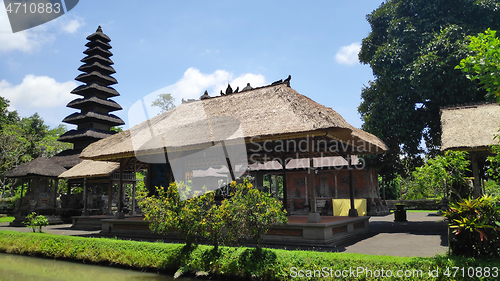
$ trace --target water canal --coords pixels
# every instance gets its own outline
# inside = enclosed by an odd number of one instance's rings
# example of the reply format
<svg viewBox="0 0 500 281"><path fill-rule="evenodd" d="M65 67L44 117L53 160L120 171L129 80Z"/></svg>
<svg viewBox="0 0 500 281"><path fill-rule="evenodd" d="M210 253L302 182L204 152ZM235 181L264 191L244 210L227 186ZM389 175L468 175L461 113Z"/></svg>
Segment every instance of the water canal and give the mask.
<svg viewBox="0 0 500 281"><path fill-rule="evenodd" d="M113 281L117 280L150 281L170 281L175 279L171 276L148 272L142 272L133 270L102 266L73 262L33 257L0 253L0 281L60 281ZM193 278L178 278L174 280L186 281L201 280Z"/></svg>

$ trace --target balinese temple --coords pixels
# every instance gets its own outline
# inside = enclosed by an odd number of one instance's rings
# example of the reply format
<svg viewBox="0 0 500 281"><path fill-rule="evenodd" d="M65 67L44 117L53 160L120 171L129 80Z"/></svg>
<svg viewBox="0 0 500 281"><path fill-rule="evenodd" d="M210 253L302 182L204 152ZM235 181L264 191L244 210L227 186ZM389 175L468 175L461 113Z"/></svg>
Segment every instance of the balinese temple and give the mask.
<svg viewBox="0 0 500 281"><path fill-rule="evenodd" d="M100 25L96 32L86 38L90 41L85 46L89 47L84 52L87 56L80 61L84 63L78 70L85 72L74 79L85 84L77 87L71 93L82 97L69 102L67 107L81 110L66 117L63 122L77 126L77 129L70 130L61 136L58 141L72 143L74 146L73 150L81 150L91 143L112 135L111 127L124 125L124 121L115 115L109 113L123 108L110 98L119 96L119 93L109 85L117 84L117 80L110 75L116 72L112 66L113 62L110 58L113 54L108 50L112 47L108 44L111 41L109 37L103 33Z"/></svg>
<svg viewBox="0 0 500 281"><path fill-rule="evenodd" d="M81 60L84 64L77 69L84 72L74 79L85 84L73 89L71 93L82 97L69 102L67 106L80 111L66 117L63 122L77 126L77 128L69 131L62 135L58 140L64 142L73 143L75 155L90 144L113 135L112 127L123 125L125 121L110 113L123 108L112 99L120 95L111 85L117 84L117 80L111 76L115 71L112 66L110 38L105 34L99 26L96 32L87 37L88 43L84 46L88 47L83 53L87 55ZM62 208L73 208L73 201L77 201L82 215L101 215L105 214L112 215L112 208L119 204L119 198L125 197L114 189L114 185L123 184L131 184L135 186L135 174L129 172L124 176L125 181L120 182L117 175L119 172L116 163L95 163L91 161L83 161L74 166L59 177L68 180L68 186L66 196L74 197L71 193L71 188L80 187L82 191L77 198L70 198Z"/></svg>
<svg viewBox="0 0 500 281"><path fill-rule="evenodd" d="M68 103L67 107L80 110L64 118L63 122L78 126L59 137L58 141L72 143L74 148L60 152L49 159L41 157L18 167L8 174L14 179L21 179L16 182L21 183L27 192L20 205L15 208L16 221L22 222L27 214L33 210L46 214L58 216L64 221L69 222L72 216L77 216L91 214L104 215L111 215L121 203L130 207L121 208L135 213L134 203L126 202L126 196L115 186L128 184L135 190L135 173L122 171L114 163L83 161L79 157L82 150L90 144L113 135L112 127L123 125L123 120L110 113L123 108L111 98L119 96L119 94L111 85L117 84L117 80L111 76L115 71L112 66L110 38L104 34L100 26L96 32L86 38L90 41L86 44L85 57L81 60L84 64L77 69L84 72L74 79L84 84L74 89L71 93L81 97ZM67 179L67 188L57 187L58 179Z"/></svg>
<svg viewBox="0 0 500 281"><path fill-rule="evenodd" d="M284 209L289 210L288 225L273 229L265 236L264 241L280 243L327 245L367 231L369 216L356 206L356 199L369 199L369 204L377 207L378 196L376 170L357 173L353 160L354 156L382 153L387 150L386 145L375 136L350 125L334 110L318 103L290 88L290 78L266 86L254 88L250 86L233 91L230 86L219 96L211 97L207 92L198 100L189 100L171 110L156 116L125 131L91 144L82 151L80 157L87 160L117 162L124 171L126 164L142 165L147 168L146 188L151 191L157 186L165 186L172 182L182 182L215 190L221 187L221 183L234 180L256 172L251 169L252 164L264 165L270 161L285 163L274 173L282 176L284 189L278 197L283 203ZM130 221L126 220L102 220L102 232L108 235L139 233L146 235L148 221ZM334 168L322 171L320 165L314 163L314 159L327 157L340 157L345 159L343 171L336 172ZM325 202L337 199L347 201L346 215L332 217L331 204ZM295 159L306 162L304 169L289 170L288 165ZM256 187L260 189L262 181L256 174Z"/></svg>

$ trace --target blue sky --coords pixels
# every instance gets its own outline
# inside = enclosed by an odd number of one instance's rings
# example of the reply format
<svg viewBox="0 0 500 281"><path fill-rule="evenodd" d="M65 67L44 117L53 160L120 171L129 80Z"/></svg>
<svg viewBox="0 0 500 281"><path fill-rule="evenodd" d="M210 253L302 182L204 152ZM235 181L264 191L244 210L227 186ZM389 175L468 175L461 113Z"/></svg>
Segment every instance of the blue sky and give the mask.
<svg viewBox="0 0 500 281"><path fill-rule="evenodd" d="M380 5L382 1L364 0L340 1L142 1L115 0L105 1L90 0L80 1L76 7L64 16L35 28L12 34L4 5L0 0L0 95L11 101L11 110L15 109L23 116L30 116L37 111L51 128L60 124L63 118L76 111L65 107L68 102L79 97L68 93L81 83L73 79L81 73L76 69L82 65L87 35L93 34L99 25L111 39L114 67L117 73L113 75L119 82L113 86L122 96L114 98L125 110L113 112L126 122L125 129L137 120L128 120L128 109L141 98L159 93L171 93L179 104L182 98L199 98L206 89L212 97L230 82L233 88L245 86L248 81L254 88L292 75L291 86L300 93L338 112L353 126L360 127L362 122L357 112L362 87L373 79L371 68L358 62L357 55L361 41L371 31L366 16Z"/></svg>

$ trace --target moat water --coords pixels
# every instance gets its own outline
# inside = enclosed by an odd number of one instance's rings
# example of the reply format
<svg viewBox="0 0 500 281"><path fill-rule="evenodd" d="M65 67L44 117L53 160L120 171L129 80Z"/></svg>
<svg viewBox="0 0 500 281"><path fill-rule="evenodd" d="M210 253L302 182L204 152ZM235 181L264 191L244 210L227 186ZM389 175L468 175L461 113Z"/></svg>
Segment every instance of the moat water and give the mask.
<svg viewBox="0 0 500 281"><path fill-rule="evenodd" d="M116 280L149 281L170 281L174 278L168 275L149 272L143 272L134 270L88 264L50 259L10 254L0 253L0 281L60 281L112 281ZM175 280L182 281L192 281L201 279L180 277Z"/></svg>

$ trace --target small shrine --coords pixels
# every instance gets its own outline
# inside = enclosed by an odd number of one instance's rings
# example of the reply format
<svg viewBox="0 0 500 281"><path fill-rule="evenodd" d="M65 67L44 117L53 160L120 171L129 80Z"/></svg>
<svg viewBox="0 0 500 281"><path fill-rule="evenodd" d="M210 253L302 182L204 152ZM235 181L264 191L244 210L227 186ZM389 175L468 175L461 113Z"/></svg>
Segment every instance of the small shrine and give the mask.
<svg viewBox="0 0 500 281"><path fill-rule="evenodd" d="M42 154L37 158L29 162L24 163L7 173L6 177L12 179L13 184L16 182L21 185L21 197L14 210L15 221L10 224L14 226L22 226L25 216L33 212L47 216L50 223L61 223L57 213L58 203L57 199L58 195L58 178L59 174L63 173L66 169L50 159L45 157L42 148Z"/></svg>

